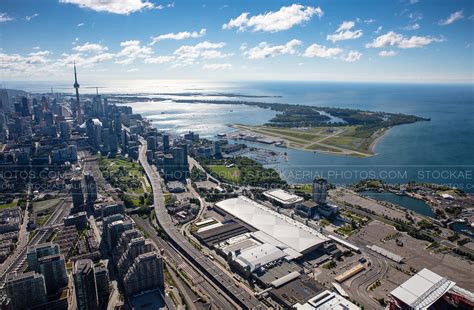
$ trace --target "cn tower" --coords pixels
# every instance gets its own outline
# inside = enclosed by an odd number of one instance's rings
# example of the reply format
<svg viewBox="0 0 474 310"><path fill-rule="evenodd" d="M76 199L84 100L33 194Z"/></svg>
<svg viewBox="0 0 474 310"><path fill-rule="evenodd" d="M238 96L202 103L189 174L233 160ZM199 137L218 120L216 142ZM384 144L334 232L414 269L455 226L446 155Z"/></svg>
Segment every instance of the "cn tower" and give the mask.
<svg viewBox="0 0 474 310"><path fill-rule="evenodd" d="M75 82L73 86L75 88L76 94L77 109L76 112L77 117L77 121L79 125L82 125L83 121L80 103L79 96L79 88L80 86L77 80L77 74L75 62L74 63L74 70Z"/></svg>

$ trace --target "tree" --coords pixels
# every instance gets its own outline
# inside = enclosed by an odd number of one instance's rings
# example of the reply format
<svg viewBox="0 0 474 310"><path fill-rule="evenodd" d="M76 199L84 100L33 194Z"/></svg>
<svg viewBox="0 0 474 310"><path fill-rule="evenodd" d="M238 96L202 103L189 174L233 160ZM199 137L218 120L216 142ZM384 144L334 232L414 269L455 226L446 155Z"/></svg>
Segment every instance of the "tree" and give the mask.
<svg viewBox="0 0 474 310"><path fill-rule="evenodd" d="M358 225L356 221L353 219L351 221L351 225L352 229L357 229Z"/></svg>

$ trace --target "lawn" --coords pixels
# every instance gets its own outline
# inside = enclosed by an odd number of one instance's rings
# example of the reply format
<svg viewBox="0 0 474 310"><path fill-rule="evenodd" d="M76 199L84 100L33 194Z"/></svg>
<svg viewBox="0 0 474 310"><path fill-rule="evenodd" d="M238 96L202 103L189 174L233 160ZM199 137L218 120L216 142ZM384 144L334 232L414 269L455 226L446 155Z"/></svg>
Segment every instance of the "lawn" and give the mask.
<svg viewBox="0 0 474 310"><path fill-rule="evenodd" d="M108 158L102 157L99 162L100 168L104 176L105 180L109 182L113 187L118 188L123 192L122 198L126 203L127 207L139 207L147 204L146 200L145 193L151 193L152 190L146 179L141 166L136 162L127 160L123 158ZM141 197L143 197L144 201L140 202Z"/></svg>
<svg viewBox="0 0 474 310"><path fill-rule="evenodd" d="M345 148L356 151L363 152L369 152L370 145L373 141L372 134L375 133L376 129L371 130L367 129L362 130L358 129L361 126L349 126L344 132L337 136L332 137L325 140L321 143Z"/></svg>
<svg viewBox="0 0 474 310"><path fill-rule="evenodd" d="M258 129L260 130L254 130L254 132L260 134L277 138L277 139L286 140L302 146L309 141L299 138L293 137L286 135L280 134L282 133L278 133L271 131L266 130L262 130Z"/></svg>
<svg viewBox="0 0 474 310"><path fill-rule="evenodd" d="M213 165L209 166L209 168L212 172L216 174L220 177L224 179L229 182L235 183L239 183L240 181L240 172L239 168L235 166L229 167L225 165Z"/></svg>
<svg viewBox="0 0 474 310"><path fill-rule="evenodd" d="M58 204L62 201L59 199L47 199L49 200L35 201L33 203L33 208L34 212L38 213L49 212L49 210L52 210L58 206Z"/></svg>
<svg viewBox="0 0 474 310"><path fill-rule="evenodd" d="M38 227L40 227L44 226L44 225L51 215L52 214L46 214L48 215L38 216L36 222L36 223Z"/></svg>
<svg viewBox="0 0 474 310"><path fill-rule="evenodd" d="M346 224L342 226L335 230L335 232L346 236L350 236L355 230L350 224Z"/></svg>
<svg viewBox="0 0 474 310"><path fill-rule="evenodd" d="M259 130L263 131L277 134L282 137L286 138L290 137L291 138L295 138L300 140L309 141L313 141L318 140L322 138L319 134L315 133L303 132L303 131L287 129L277 129L270 127L259 127L258 126Z"/></svg>
<svg viewBox="0 0 474 310"><path fill-rule="evenodd" d="M331 147L327 147L319 144L313 144L306 147L307 150L313 150L331 152L341 152L341 150L332 148Z"/></svg>
<svg viewBox="0 0 474 310"><path fill-rule="evenodd" d="M163 193L164 200L165 204L167 204L171 203L172 197L171 199L171 194L167 193Z"/></svg>
<svg viewBox="0 0 474 310"><path fill-rule="evenodd" d="M296 185L295 186L295 190L297 190L305 193L312 194L312 184L298 184Z"/></svg>
<svg viewBox="0 0 474 310"><path fill-rule="evenodd" d="M0 205L0 209L4 209L11 208L17 206L17 201L16 199L11 202L6 204Z"/></svg>
<svg viewBox="0 0 474 310"><path fill-rule="evenodd" d="M266 168L254 160L246 157L235 157L235 158L223 160L205 160L201 162L208 172L217 178L230 183L262 187L269 186L281 186L287 183L282 180L278 172L272 168Z"/></svg>
<svg viewBox="0 0 474 310"><path fill-rule="evenodd" d="M106 158L101 158L99 163L104 176L112 185L112 186L121 188L125 192L130 192L136 194L143 194L144 190L143 185L147 185L144 178L145 178L140 166L138 163L119 158L110 159Z"/></svg>

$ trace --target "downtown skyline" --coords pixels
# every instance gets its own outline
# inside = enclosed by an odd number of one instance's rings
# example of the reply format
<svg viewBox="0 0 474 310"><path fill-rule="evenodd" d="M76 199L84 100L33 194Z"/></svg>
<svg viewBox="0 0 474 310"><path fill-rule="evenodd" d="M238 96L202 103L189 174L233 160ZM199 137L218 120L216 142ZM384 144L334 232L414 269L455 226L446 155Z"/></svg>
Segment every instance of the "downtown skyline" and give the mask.
<svg viewBox="0 0 474 310"><path fill-rule="evenodd" d="M69 81L74 60L83 79L92 80L175 79L230 80L274 80L411 82L434 83L472 83L473 56L472 41L474 22L472 1L440 1L414 0L386 2L372 1L351 2L311 1L292 2L288 1L230 2L220 1L200 2L136 0L109 1L81 0L16 1L7 0L0 4L0 81Z"/></svg>

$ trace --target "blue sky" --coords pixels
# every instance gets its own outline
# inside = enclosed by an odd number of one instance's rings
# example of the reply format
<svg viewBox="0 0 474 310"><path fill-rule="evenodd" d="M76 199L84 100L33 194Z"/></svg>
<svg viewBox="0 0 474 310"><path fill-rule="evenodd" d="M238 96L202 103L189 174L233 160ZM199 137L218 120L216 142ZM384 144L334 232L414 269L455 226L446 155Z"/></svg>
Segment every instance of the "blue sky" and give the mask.
<svg viewBox="0 0 474 310"><path fill-rule="evenodd" d="M36 80L53 81L70 80L72 63L76 61L82 78L101 80L152 79L265 80L295 80L469 83L473 83L473 50L474 14L472 0L403 0L284 1L271 0L253 1L182 1L126 0L2 0L0 4L0 81Z"/></svg>

